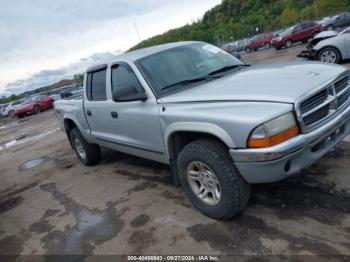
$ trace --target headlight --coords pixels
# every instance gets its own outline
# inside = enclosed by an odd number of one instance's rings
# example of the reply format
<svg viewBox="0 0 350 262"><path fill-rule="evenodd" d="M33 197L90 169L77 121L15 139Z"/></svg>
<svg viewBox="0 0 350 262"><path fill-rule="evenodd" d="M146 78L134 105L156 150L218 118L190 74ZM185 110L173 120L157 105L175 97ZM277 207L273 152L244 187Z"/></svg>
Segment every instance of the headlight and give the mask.
<svg viewBox="0 0 350 262"><path fill-rule="evenodd" d="M277 41L281 41L282 39L282 37L278 37L277 40Z"/></svg>
<svg viewBox="0 0 350 262"><path fill-rule="evenodd" d="M249 138L247 143L249 148L263 148L270 147L277 144L281 143L299 134L299 128L297 124L294 116L292 112L283 115L265 123L261 125L254 129Z"/></svg>

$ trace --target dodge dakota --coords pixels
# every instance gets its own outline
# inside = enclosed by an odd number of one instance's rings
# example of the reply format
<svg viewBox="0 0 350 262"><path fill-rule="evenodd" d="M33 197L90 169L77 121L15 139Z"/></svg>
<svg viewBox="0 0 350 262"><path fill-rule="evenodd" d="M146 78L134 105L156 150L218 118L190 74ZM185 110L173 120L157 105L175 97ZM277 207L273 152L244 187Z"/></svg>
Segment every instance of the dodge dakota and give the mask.
<svg viewBox="0 0 350 262"><path fill-rule="evenodd" d="M244 208L249 198L252 184L278 181L299 173L301 169L308 167L337 145L350 131L350 72L342 66L317 62L295 62L272 65L249 66L215 46L201 42L178 42L142 49L117 56L115 62L96 66L87 70L85 74L83 99L62 100L55 102L56 114L60 123L79 159L84 165L94 165L100 160L102 147L169 164L174 175L174 182L180 186L196 208L206 215L218 219L230 219Z"/></svg>

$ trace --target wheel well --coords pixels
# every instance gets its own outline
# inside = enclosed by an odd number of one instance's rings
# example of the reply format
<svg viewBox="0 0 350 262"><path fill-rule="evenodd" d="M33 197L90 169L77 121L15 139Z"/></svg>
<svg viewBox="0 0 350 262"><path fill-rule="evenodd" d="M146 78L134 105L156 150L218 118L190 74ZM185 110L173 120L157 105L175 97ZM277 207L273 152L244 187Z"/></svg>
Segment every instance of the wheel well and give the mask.
<svg viewBox="0 0 350 262"><path fill-rule="evenodd" d="M65 119L64 121L64 125L66 133L67 136L69 141L71 142L70 139L70 131L74 128L78 126L74 123L74 121L70 119Z"/></svg>
<svg viewBox="0 0 350 262"><path fill-rule="evenodd" d="M333 46L326 46L317 51L317 58L321 51L322 51L327 48L332 48L336 50L339 54L340 56L340 60L342 60L342 55L340 51L337 47Z"/></svg>
<svg viewBox="0 0 350 262"><path fill-rule="evenodd" d="M181 131L171 134L171 135L168 141L168 144L169 156L171 160L176 161L179 154L184 147L190 143L197 140L202 139L210 139L215 140L223 145L228 148L227 146L221 139L214 135L206 133L201 132L185 131Z"/></svg>

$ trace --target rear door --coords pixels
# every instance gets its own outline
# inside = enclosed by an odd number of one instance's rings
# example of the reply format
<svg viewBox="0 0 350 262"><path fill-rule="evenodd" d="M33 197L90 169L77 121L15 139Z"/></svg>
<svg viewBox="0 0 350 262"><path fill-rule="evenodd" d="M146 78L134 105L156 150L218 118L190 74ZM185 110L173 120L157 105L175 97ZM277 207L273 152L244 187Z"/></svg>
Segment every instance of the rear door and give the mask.
<svg viewBox="0 0 350 262"><path fill-rule="evenodd" d="M106 86L107 66L103 66L102 68L99 68L95 71L91 71L87 73L86 88L87 99L85 100L84 105L85 115L91 131L91 133L94 137L98 136L104 138L108 136L108 133L106 129L106 122L110 121L109 112L106 107L107 96L106 91Z"/></svg>

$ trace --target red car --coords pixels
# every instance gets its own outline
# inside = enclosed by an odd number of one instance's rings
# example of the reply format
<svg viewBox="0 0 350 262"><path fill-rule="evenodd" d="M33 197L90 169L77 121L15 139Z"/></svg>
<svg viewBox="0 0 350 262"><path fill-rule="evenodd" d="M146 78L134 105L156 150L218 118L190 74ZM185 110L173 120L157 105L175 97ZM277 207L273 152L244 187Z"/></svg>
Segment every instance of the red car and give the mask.
<svg viewBox="0 0 350 262"><path fill-rule="evenodd" d="M53 107L53 105L54 99L48 96L44 95L40 95L38 96L32 97L25 100L20 106L16 108L15 113L15 115L19 118L21 118L27 115L37 114L38 113L45 110Z"/></svg>
<svg viewBox="0 0 350 262"><path fill-rule="evenodd" d="M292 47L293 43L300 42L307 42L308 39L312 38L316 35L322 31L322 26L319 24L315 22L303 22L305 23L300 23L288 28L277 37L272 40L271 43L277 50L279 50L283 47L289 48Z"/></svg>
<svg viewBox="0 0 350 262"><path fill-rule="evenodd" d="M259 48L264 47L267 49L271 47L271 40L276 36L272 33L266 33L254 37L247 43L245 47L245 51L248 53L252 51L257 51Z"/></svg>

